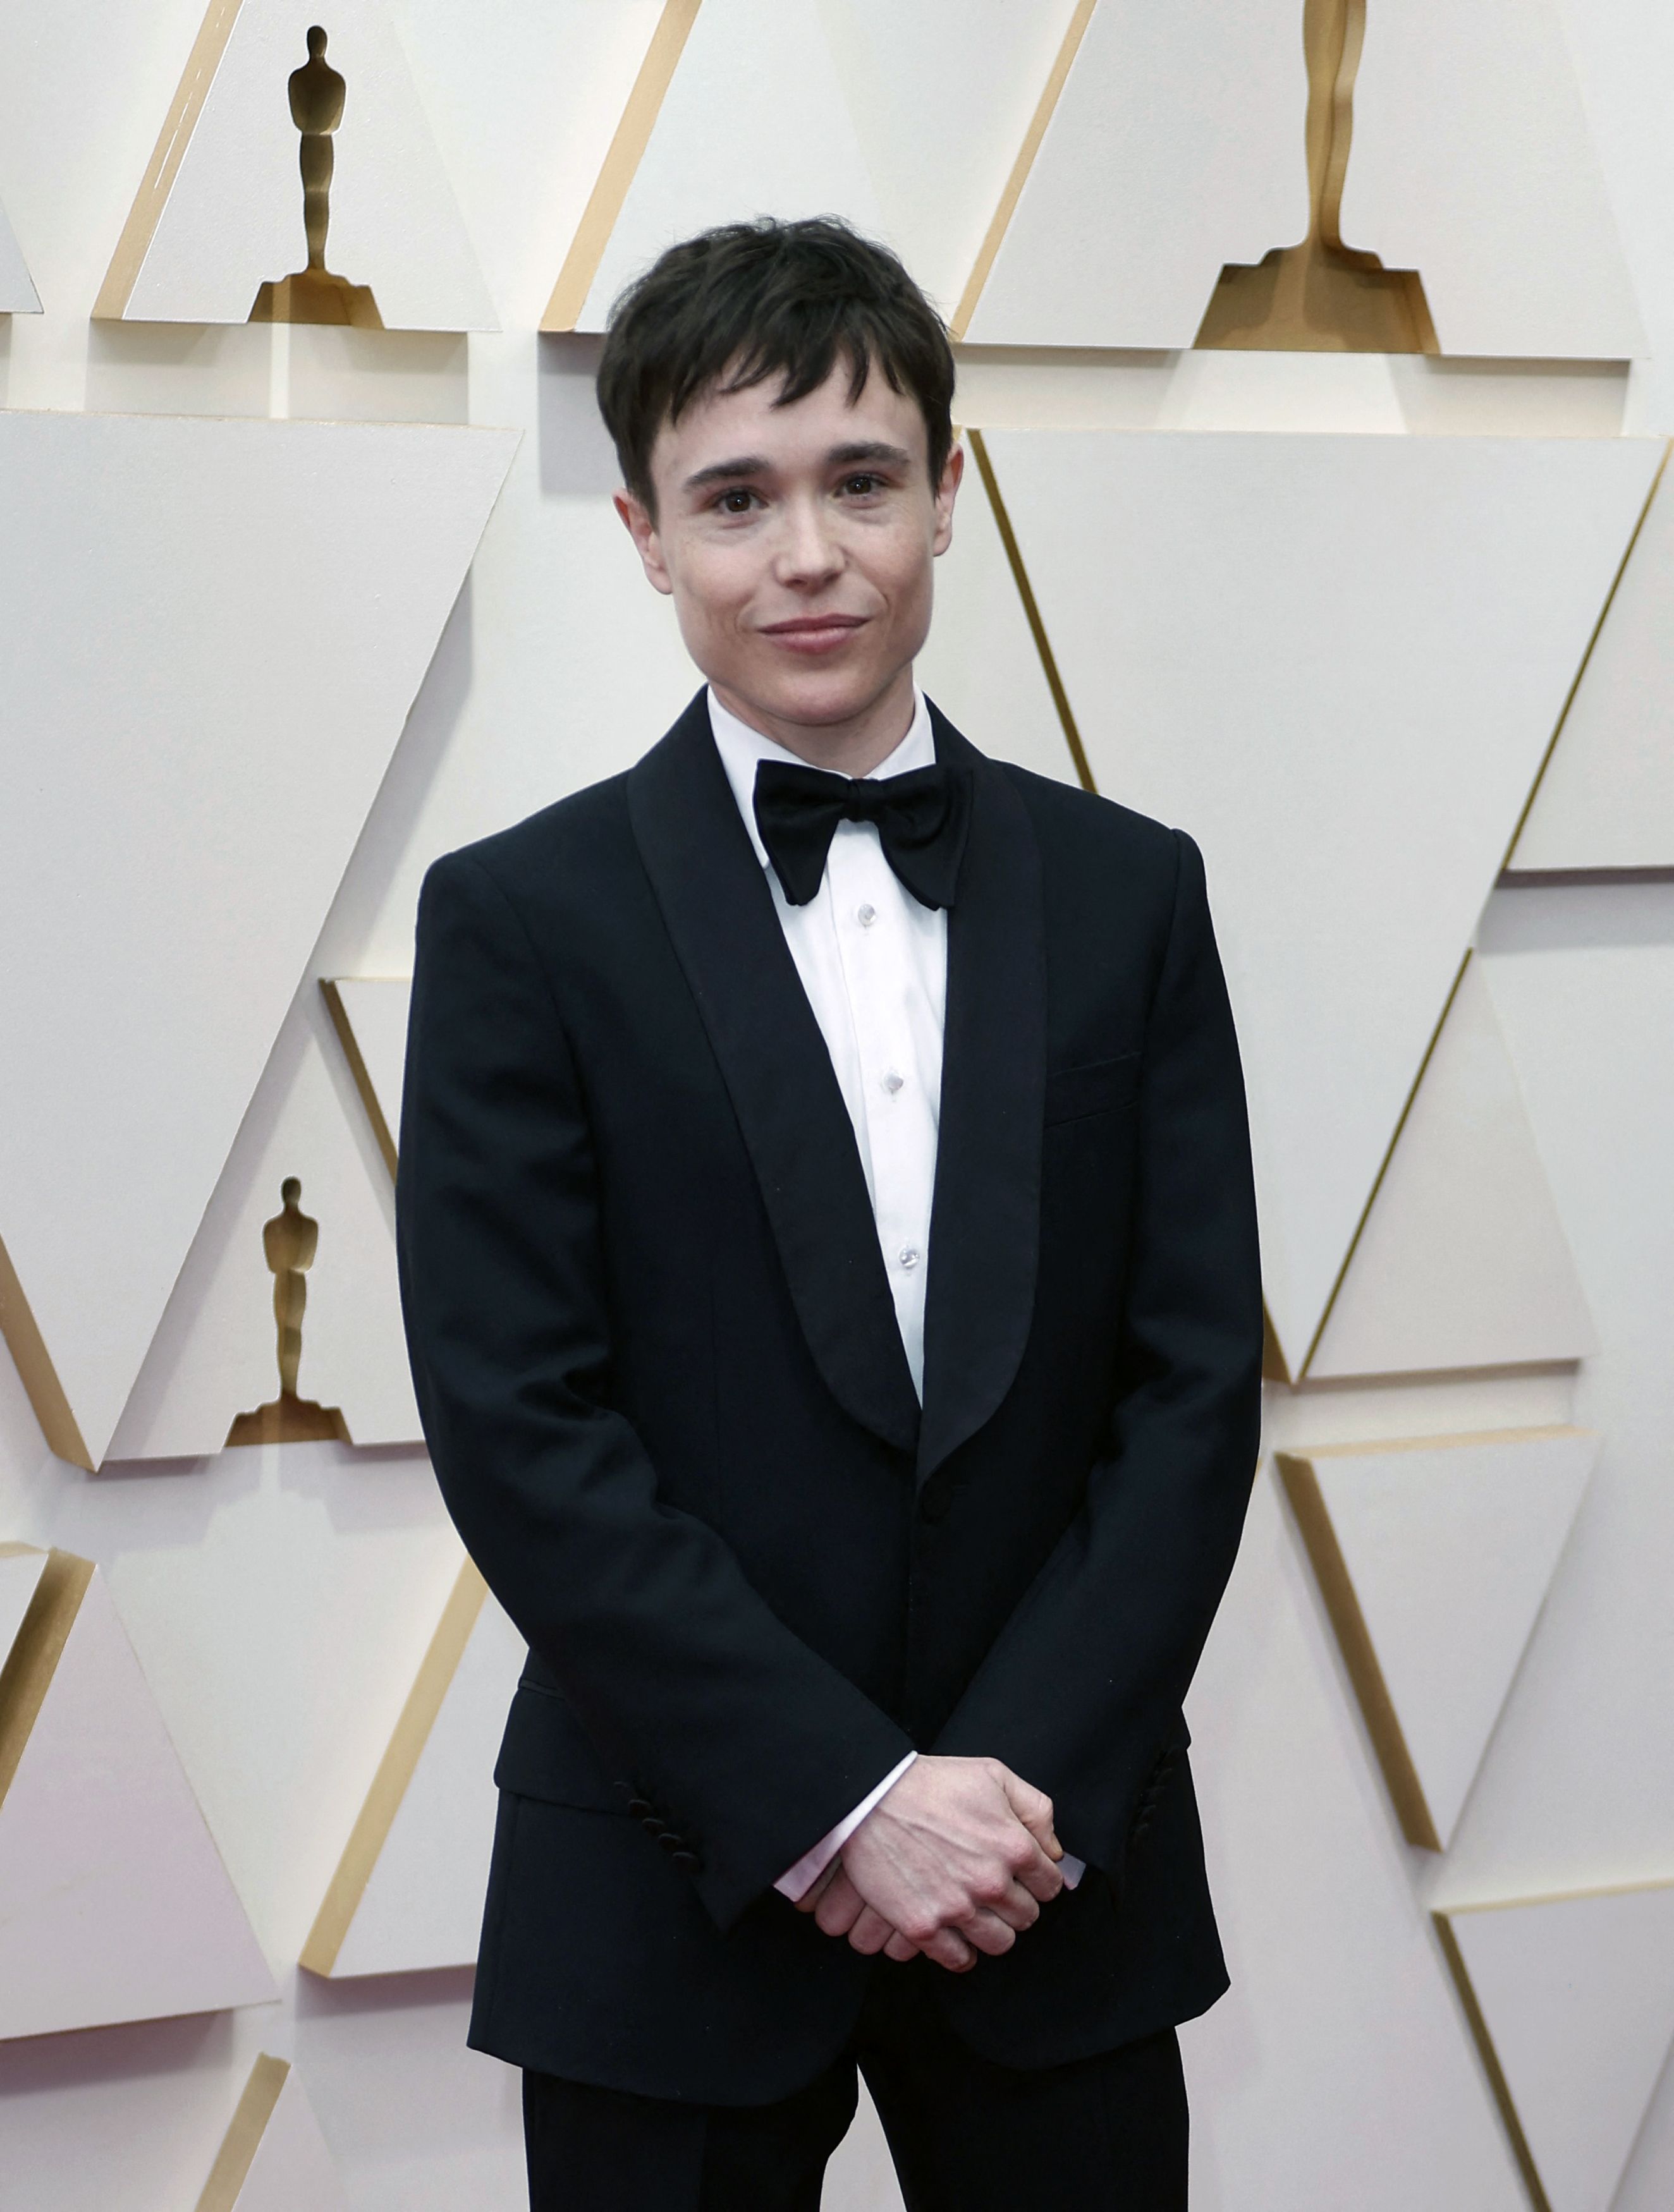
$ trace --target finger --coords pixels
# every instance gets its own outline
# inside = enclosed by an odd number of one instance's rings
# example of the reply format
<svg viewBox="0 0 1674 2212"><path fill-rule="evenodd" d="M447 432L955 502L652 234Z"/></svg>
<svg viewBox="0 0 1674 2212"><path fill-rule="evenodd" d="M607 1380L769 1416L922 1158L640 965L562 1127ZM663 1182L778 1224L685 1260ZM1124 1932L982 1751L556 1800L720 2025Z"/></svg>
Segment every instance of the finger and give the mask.
<svg viewBox="0 0 1674 2212"><path fill-rule="evenodd" d="M885 1948L885 1955L889 1959L898 1963L905 1963L919 1954L919 1947L898 1932L893 1933Z"/></svg>
<svg viewBox="0 0 1674 2212"><path fill-rule="evenodd" d="M849 1933L848 1940L851 1948L863 1955L872 1956L885 1949L896 1936L897 1930L868 1905L863 1910Z"/></svg>
<svg viewBox="0 0 1674 2212"><path fill-rule="evenodd" d="M1037 1849L1016 1872L1015 1880L1039 1904L1050 1903L1064 1887L1064 1878L1061 1867Z"/></svg>
<svg viewBox="0 0 1674 2212"><path fill-rule="evenodd" d="M1039 1917L1042 1904L1021 1882L1013 1881L996 1894L982 1898L982 1906L1019 1933L1033 1925Z"/></svg>
<svg viewBox="0 0 1674 2212"><path fill-rule="evenodd" d="M940 1928L920 1947L925 1956L951 1972L959 1973L970 1971L977 1962L977 1953L955 1929L948 1927Z"/></svg>
<svg viewBox="0 0 1674 2212"><path fill-rule="evenodd" d="M977 1951L991 1956L1004 1955L1017 1942L1016 1930L985 1906L977 1909L957 1923L957 1933Z"/></svg>
<svg viewBox="0 0 1674 2212"><path fill-rule="evenodd" d="M823 1932L834 1936L847 1935L866 1908L865 1903L844 1871L838 1874L829 1885L816 1906L814 1918Z"/></svg>

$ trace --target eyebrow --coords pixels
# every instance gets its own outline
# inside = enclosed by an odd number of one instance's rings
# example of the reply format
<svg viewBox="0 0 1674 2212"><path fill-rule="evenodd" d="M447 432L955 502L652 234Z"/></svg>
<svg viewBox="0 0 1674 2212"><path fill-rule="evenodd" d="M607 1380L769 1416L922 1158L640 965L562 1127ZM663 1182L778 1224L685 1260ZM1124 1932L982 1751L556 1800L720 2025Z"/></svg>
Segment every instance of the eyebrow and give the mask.
<svg viewBox="0 0 1674 2212"><path fill-rule="evenodd" d="M763 456L746 455L709 465L685 478L682 489L688 493L702 490L719 483L751 478L771 473L773 465ZM831 448L825 458L827 467L852 467L869 462L904 468L910 467L912 457L906 450L887 442L873 441L848 443Z"/></svg>

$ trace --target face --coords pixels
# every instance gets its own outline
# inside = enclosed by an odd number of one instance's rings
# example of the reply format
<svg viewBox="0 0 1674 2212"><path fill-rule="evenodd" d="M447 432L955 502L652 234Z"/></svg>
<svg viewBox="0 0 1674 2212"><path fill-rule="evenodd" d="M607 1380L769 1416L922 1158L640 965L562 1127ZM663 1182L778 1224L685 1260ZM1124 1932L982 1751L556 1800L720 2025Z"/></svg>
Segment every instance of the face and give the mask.
<svg viewBox="0 0 1674 2212"><path fill-rule="evenodd" d="M926 427L916 401L893 390L876 368L851 404L847 363L842 361L822 386L787 407L775 406L778 380L739 392L708 393L660 433L650 459L656 515L625 492L616 501L654 586L673 596L686 647L723 702L750 724L817 763L863 774L904 736L911 714L911 665L928 633L932 607L932 561L947 546L964 456L956 448L938 486L928 481Z"/></svg>

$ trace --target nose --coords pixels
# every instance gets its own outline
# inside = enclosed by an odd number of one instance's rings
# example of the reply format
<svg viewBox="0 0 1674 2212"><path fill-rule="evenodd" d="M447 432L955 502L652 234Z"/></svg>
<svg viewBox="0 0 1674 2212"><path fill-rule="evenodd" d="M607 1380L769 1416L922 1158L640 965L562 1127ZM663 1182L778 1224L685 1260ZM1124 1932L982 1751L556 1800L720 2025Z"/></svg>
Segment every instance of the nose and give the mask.
<svg viewBox="0 0 1674 2212"><path fill-rule="evenodd" d="M816 496L788 501L782 510L779 540L775 549L774 566L776 580L788 587L807 592L829 583L843 568L843 556L822 499Z"/></svg>

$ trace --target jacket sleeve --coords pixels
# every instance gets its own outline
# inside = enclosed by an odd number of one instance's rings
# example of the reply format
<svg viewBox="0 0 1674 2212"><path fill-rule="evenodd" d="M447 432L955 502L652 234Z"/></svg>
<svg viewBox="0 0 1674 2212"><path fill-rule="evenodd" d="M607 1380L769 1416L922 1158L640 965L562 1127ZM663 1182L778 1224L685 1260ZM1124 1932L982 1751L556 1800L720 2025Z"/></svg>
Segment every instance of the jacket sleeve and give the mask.
<svg viewBox="0 0 1674 2212"><path fill-rule="evenodd" d="M416 1389L438 1483L470 1553L532 1650L551 1670L608 1771L660 1809L697 1863L687 1868L710 1915L725 1928L912 1748L904 1731L774 1615L717 1531L660 1498L657 1473L630 1423L610 1404L611 1357L592 1140L580 1077L545 973L516 909L478 859L457 854L432 869L423 893L404 1092L397 1205L402 1296Z"/></svg>
<svg viewBox="0 0 1674 2212"><path fill-rule="evenodd" d="M1180 1729L1179 1710L1236 1556L1259 1446L1263 1322L1258 1251L1245 1095L1231 1013L1210 922L1201 858L1192 841L1178 832L1173 912L1143 1042L1131 1254L1115 1400L1105 1453L1091 1471L1083 1504L991 1649L934 1747L937 1752L997 1757L1053 1798L1058 1831L1068 1848L1111 1874L1120 1869L1131 1821Z"/></svg>

